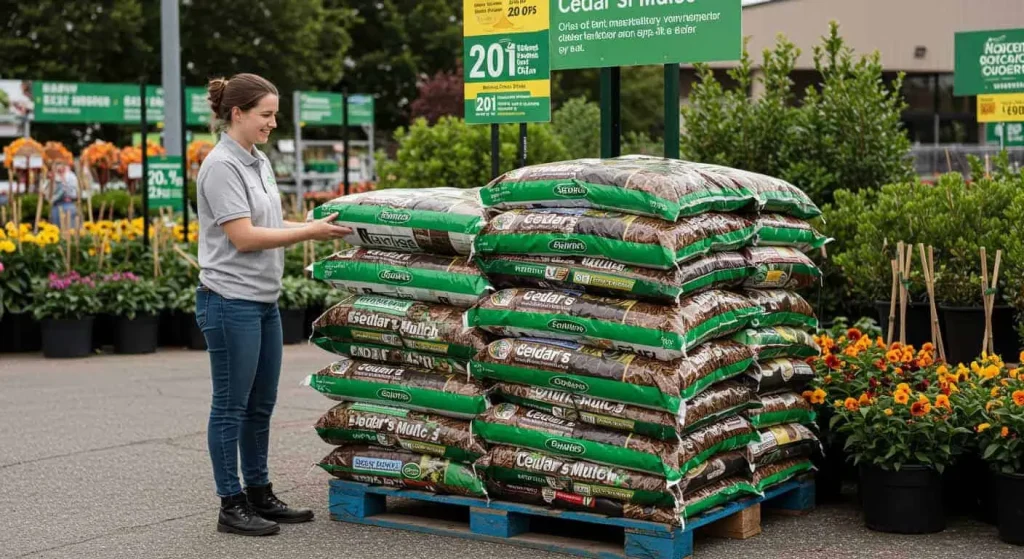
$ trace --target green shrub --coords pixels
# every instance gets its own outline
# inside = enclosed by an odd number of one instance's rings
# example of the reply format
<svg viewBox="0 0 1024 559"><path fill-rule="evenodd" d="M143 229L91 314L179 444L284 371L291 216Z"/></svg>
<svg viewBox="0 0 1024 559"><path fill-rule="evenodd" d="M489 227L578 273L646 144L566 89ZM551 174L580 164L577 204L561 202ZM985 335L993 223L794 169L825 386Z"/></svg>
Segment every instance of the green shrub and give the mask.
<svg viewBox="0 0 1024 559"><path fill-rule="evenodd" d="M833 23L829 34L814 50L815 66L823 81L816 87L808 88L798 106L790 75L801 52L782 36L773 50L765 50L761 67L756 70L745 47L740 63L727 73L737 84L732 90L724 87L707 65L697 65L698 79L682 112L681 152L685 158L749 170L785 179L807 191L819 205L833 201L833 192L841 188L855 191L910 179L914 173L908 156L910 143L899 119L906 105L900 96L901 77L888 87L883 80L882 66L877 53L856 59ZM750 99L747 93L757 85L764 91L759 99Z"/></svg>
<svg viewBox="0 0 1024 559"><path fill-rule="evenodd" d="M103 206L107 207L104 219L109 216L110 208L113 207L113 219L125 219L129 217L129 205L134 206L133 217L141 217L143 207L141 194L131 195L126 190L109 190L102 193L93 194L91 204L94 212L98 213Z"/></svg>
<svg viewBox="0 0 1024 559"><path fill-rule="evenodd" d="M552 114L552 128L565 147L568 157L572 159L587 158L595 158L600 156L600 108L596 103L590 102L583 97L579 97L568 100Z"/></svg>
<svg viewBox="0 0 1024 559"><path fill-rule="evenodd" d="M415 188L439 186L470 187L482 186L491 180L490 139L490 126L468 125L462 120L454 117L443 117L432 127L423 119L418 119L408 129L400 128L395 133L398 148L395 159L381 162L378 173L380 180L377 188ZM569 152L547 124L529 124L528 129L528 164L564 160L569 158ZM502 125L500 129L500 170L504 172L516 166L518 125Z"/></svg>

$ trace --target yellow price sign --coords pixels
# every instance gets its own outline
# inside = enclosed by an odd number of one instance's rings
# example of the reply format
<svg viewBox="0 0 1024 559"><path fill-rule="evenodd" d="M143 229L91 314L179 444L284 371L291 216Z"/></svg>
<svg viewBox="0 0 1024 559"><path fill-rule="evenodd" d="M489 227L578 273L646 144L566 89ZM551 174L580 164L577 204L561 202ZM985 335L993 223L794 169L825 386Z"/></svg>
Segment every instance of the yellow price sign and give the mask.
<svg viewBox="0 0 1024 559"><path fill-rule="evenodd" d="M1024 93L1016 94L982 95L977 96L977 122L1024 122Z"/></svg>

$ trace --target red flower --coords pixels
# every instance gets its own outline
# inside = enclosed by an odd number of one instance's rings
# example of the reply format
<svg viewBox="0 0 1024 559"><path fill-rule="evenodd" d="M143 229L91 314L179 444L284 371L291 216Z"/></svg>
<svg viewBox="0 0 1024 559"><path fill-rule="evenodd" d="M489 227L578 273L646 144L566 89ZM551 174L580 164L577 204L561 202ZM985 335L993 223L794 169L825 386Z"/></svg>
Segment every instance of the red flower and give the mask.
<svg viewBox="0 0 1024 559"><path fill-rule="evenodd" d="M863 335L858 329L854 328L850 328L847 332L847 337L850 341L855 342L859 340Z"/></svg>
<svg viewBox="0 0 1024 559"><path fill-rule="evenodd" d="M842 364L838 357L833 354L829 354L825 359L825 364L831 369L840 369Z"/></svg>
<svg viewBox="0 0 1024 559"><path fill-rule="evenodd" d="M943 383L944 384L942 388L941 389L941 393L947 396L951 395L951 391L948 385L949 384Z"/></svg>
<svg viewBox="0 0 1024 559"><path fill-rule="evenodd" d="M875 368L876 368L880 371L885 371L887 367L887 363L885 359L883 358L875 362L874 363Z"/></svg>
<svg viewBox="0 0 1024 559"><path fill-rule="evenodd" d="M879 384L878 380L876 378L872 377L869 381L869 386L872 388L876 388Z"/></svg>

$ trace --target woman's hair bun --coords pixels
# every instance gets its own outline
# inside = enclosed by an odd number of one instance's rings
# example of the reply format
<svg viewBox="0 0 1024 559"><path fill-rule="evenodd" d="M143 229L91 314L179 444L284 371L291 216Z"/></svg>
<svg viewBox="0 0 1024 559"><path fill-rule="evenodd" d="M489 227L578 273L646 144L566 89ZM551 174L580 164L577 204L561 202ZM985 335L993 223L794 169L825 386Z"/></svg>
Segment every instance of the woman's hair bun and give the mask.
<svg viewBox="0 0 1024 559"><path fill-rule="evenodd" d="M210 80L207 88L210 107L214 115L221 116L222 102L224 93L229 80L224 78L215 78Z"/></svg>

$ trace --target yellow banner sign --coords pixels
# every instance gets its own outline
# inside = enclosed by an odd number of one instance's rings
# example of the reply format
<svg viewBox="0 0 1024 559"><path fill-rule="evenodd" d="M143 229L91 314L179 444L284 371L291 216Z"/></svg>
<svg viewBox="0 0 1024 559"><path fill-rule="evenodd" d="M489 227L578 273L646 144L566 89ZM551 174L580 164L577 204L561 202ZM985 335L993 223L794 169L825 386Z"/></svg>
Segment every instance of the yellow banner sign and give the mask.
<svg viewBox="0 0 1024 559"><path fill-rule="evenodd" d="M977 122L1024 122L1024 93L1016 94L982 95L977 96Z"/></svg>

